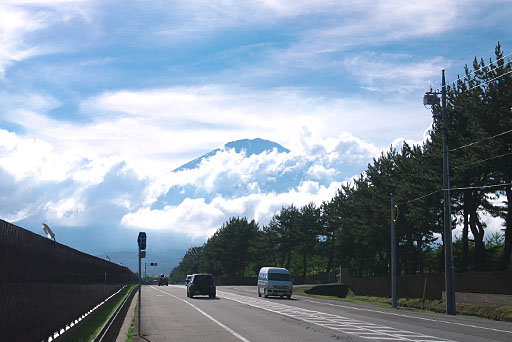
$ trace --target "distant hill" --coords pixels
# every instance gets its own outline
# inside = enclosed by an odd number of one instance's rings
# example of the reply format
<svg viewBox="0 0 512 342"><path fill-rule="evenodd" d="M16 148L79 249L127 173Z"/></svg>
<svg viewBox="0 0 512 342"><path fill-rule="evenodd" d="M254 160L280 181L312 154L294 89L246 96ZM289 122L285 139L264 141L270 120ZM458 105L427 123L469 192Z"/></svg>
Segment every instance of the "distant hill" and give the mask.
<svg viewBox="0 0 512 342"><path fill-rule="evenodd" d="M141 260L142 273L144 274L145 262L146 264L146 271L147 275L155 275L164 274L168 276L173 267L178 265L180 261L187 251L184 250L172 249L167 252L151 252L149 249L145 258ZM109 252L95 255L100 258L105 259L107 254L111 261L117 264L121 263L132 271L134 272L138 272L138 252L134 251L122 251L118 252ZM148 265L153 262L157 262L158 266L154 267Z"/></svg>
<svg viewBox="0 0 512 342"><path fill-rule="evenodd" d="M231 142L225 144L222 148L218 148L211 151L177 168L173 172L181 171L198 167L201 162L206 159L213 156L218 152L224 150L235 149L235 153L240 153L244 151L247 157L256 154L256 155L265 152L271 152L275 149L280 153L289 153L290 151L284 147L277 143L267 140L258 138L254 139L244 139Z"/></svg>

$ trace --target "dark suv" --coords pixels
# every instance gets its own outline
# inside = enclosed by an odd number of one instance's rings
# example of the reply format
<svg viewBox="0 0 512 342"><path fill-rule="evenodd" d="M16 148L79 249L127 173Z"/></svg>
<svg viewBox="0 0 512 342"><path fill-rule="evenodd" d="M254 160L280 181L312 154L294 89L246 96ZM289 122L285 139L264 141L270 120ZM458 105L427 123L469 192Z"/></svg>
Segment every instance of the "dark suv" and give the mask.
<svg viewBox="0 0 512 342"><path fill-rule="evenodd" d="M168 278L163 275L165 274L161 274L158 280L158 286L163 285L169 286L168 285Z"/></svg>
<svg viewBox="0 0 512 342"><path fill-rule="evenodd" d="M216 298L216 287L213 276L210 274L193 274L190 280L187 285L187 297L193 298L194 295L207 295L211 298Z"/></svg>

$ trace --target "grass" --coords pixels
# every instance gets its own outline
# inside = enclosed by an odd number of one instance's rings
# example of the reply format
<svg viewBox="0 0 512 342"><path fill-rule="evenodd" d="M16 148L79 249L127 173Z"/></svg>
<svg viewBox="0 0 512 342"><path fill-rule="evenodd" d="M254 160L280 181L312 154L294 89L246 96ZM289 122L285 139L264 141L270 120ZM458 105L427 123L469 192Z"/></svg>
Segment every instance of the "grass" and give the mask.
<svg viewBox="0 0 512 342"><path fill-rule="evenodd" d="M127 337L126 342L132 342L133 338L134 331L135 327L135 320L138 308L138 297L136 300L136 304L134 308L134 311L130 326L127 333Z"/></svg>
<svg viewBox="0 0 512 342"><path fill-rule="evenodd" d="M481 305L465 303L456 303L456 311L458 315L473 316L487 319L512 322L512 306ZM397 306L409 310L438 313L446 313L446 304L441 300L425 300L423 310L423 299L417 299L399 298L397 301ZM307 288L298 288L294 290L294 294L306 296L352 302L361 302L384 306L391 306L392 302L391 298L383 297L361 296L357 296L350 290L346 298L341 298L334 296L311 295L304 292Z"/></svg>
<svg viewBox="0 0 512 342"><path fill-rule="evenodd" d="M121 304L127 295L130 293L131 289L137 285L126 286L126 287L108 301L95 310L91 315L87 322L83 323L81 326L77 327L75 331L70 331L67 340L80 342L93 341L103 326L115 311Z"/></svg>

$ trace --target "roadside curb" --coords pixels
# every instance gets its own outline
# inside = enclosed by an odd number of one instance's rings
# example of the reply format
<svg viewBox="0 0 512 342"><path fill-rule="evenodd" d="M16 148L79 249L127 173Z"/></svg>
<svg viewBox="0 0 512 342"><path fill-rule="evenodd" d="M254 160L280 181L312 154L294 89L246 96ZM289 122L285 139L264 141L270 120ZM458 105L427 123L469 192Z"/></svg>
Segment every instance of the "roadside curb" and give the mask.
<svg viewBox="0 0 512 342"><path fill-rule="evenodd" d="M124 319L128 311L128 308L134 296L136 289L134 288L126 297L109 319L104 325L99 333L94 340L94 342L106 342L115 341L119 330L124 321Z"/></svg>
<svg viewBox="0 0 512 342"><path fill-rule="evenodd" d="M128 334L129 329L131 325L134 315L135 317L134 309L137 303L137 296L134 295L138 292L138 287L134 289L134 293L130 302L130 304L119 332L115 341L118 342L126 342Z"/></svg>

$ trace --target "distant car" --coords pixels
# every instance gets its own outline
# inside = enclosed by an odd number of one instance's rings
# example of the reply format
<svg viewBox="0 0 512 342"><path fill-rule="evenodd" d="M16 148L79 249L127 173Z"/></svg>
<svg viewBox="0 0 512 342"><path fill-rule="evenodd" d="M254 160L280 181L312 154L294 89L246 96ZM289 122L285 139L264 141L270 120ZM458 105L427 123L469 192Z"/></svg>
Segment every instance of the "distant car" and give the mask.
<svg viewBox="0 0 512 342"><path fill-rule="evenodd" d="M192 277L192 275L187 275L186 279L186 283L187 285L190 281Z"/></svg>
<svg viewBox="0 0 512 342"><path fill-rule="evenodd" d="M211 274L192 274L190 280L187 285L187 297L192 298L196 295L207 295L211 298L216 298L216 287L214 279Z"/></svg>
<svg viewBox="0 0 512 342"><path fill-rule="evenodd" d="M161 274L158 280L158 286L163 285L169 286L168 285L168 278L163 275L165 274Z"/></svg>
<svg viewBox="0 0 512 342"><path fill-rule="evenodd" d="M159 279L153 279L153 285L157 285L159 281L157 280Z"/></svg>

